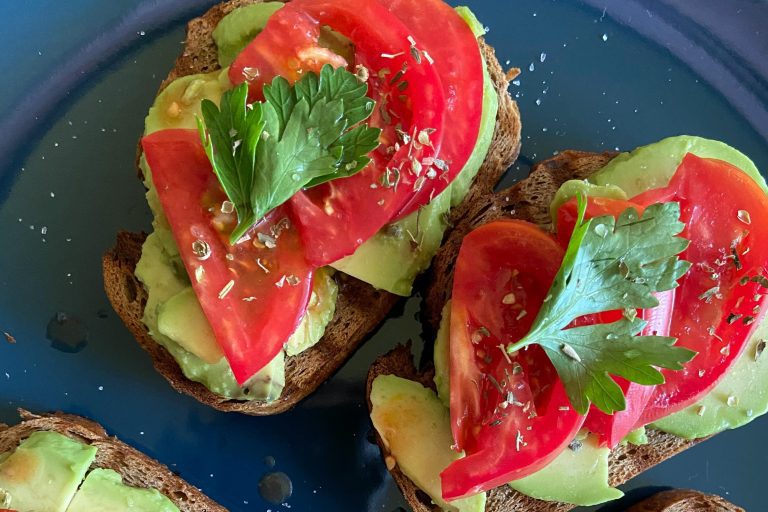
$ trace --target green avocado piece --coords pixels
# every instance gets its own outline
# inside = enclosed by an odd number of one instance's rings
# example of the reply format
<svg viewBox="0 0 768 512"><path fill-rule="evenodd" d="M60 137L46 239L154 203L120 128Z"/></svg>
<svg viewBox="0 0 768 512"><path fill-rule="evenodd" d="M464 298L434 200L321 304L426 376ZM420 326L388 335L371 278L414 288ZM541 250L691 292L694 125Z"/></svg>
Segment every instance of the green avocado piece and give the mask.
<svg viewBox="0 0 768 512"><path fill-rule="evenodd" d="M751 337L742 353L720 382L701 400L696 404L660 420L653 424L654 428L688 439L703 438L725 430L739 427L768 412L768 353L762 354L768 334L768 322L763 320Z"/></svg>
<svg viewBox="0 0 768 512"><path fill-rule="evenodd" d="M62 512L66 510L97 453L96 448L74 440L56 432L43 431L32 433L10 456L0 464L0 487L10 498L10 505L14 510L44 512Z"/></svg>
<svg viewBox="0 0 768 512"><path fill-rule="evenodd" d="M589 178L590 182L599 185L615 185L624 190L628 196L632 197L647 190L666 186L685 155L689 152L703 158L713 158L726 161L747 173L764 191L768 192L768 186L751 160L741 152L722 142L686 135L669 138L637 149L629 153L621 153L598 172Z"/></svg>
<svg viewBox="0 0 768 512"><path fill-rule="evenodd" d="M580 506L590 506L621 498L624 493L608 485L608 459L610 452L609 448L599 446L599 437L593 434L580 436L553 461L542 469L527 477L512 482L508 485L517 491L537 499L568 503Z"/></svg>
<svg viewBox="0 0 768 512"><path fill-rule="evenodd" d="M468 192L472 182L484 160L493 137L498 106L498 97L486 68L484 82L484 95L479 136L472 153L460 173L449 186L429 203L417 211L386 227L364 243L353 254L331 264L336 269L370 284L375 287L398 295L410 296L415 278L428 268L433 257L442 243L443 235L447 227L446 214L451 207L461 202Z"/></svg>
<svg viewBox="0 0 768 512"><path fill-rule="evenodd" d="M216 340L210 325L205 317L194 291L190 285L158 306L157 315L157 329L160 334L171 339L207 363L214 364L220 360L224 355Z"/></svg>
<svg viewBox="0 0 768 512"><path fill-rule="evenodd" d="M153 223L154 231L146 240L135 273L149 294L143 320L154 340L166 348L178 363L187 378L201 383L214 393L226 399L272 401L278 399L284 387L285 353L281 352L273 361L242 386L238 385L227 361L222 357L210 327L195 297L185 268L179 256L178 248L152 181L151 169L142 155L139 163L147 189L146 198L154 216ZM217 103L223 91L230 87L225 71L180 78L169 84L157 98L146 119L145 133L171 128L196 128L195 115L200 115L199 106L202 99L206 98ZM319 342L334 313L338 288L328 269L319 270L312 296L315 303L286 344L286 350L291 356Z"/></svg>
<svg viewBox="0 0 768 512"><path fill-rule="evenodd" d="M627 195L620 187L613 185L596 185L584 180L570 180L563 183L556 193L550 205L550 213L554 225L557 226L557 214L560 207L565 203L572 198L582 194L588 197L597 197L621 200L627 200Z"/></svg>
<svg viewBox="0 0 768 512"><path fill-rule="evenodd" d="M449 346L450 338L450 324L451 302L449 299L444 306L438 331L436 337L433 356L435 370L435 374L433 379L436 387L438 396L445 407L450 407L450 379L449 375L450 363L450 350Z"/></svg>
<svg viewBox="0 0 768 512"><path fill-rule="evenodd" d="M145 120L145 135L164 129L197 129L197 117L202 118L200 107L202 99L208 99L218 104L223 93L231 87L226 69L204 74L195 74L176 79L172 82L158 95Z"/></svg>
<svg viewBox="0 0 768 512"><path fill-rule="evenodd" d="M316 271L309 303L306 315L285 345L285 351L288 356L294 356L313 346L320 341L328 324L334 316L339 287L333 277L333 270L329 268L321 268Z"/></svg>
<svg viewBox="0 0 768 512"><path fill-rule="evenodd" d="M122 478L116 471L105 469L95 469L87 477L68 508L67 512L179 512L179 510L170 499L155 489L147 489L130 487L122 483Z"/></svg>
<svg viewBox="0 0 768 512"><path fill-rule="evenodd" d="M449 410L442 404L433 391L416 382L391 375L380 375L373 382L370 396L372 422L384 442L393 463L397 464L403 473L432 498L433 502L444 510L458 512L481 512L485 510L486 495L483 493L448 503L442 499L440 473L452 462L461 456L450 448L453 442L450 426Z"/></svg>
<svg viewBox="0 0 768 512"><path fill-rule="evenodd" d="M212 34L218 50L218 61L222 67L228 67L247 44L262 31L271 15L285 5L281 2L262 2L237 8L220 20Z"/></svg>

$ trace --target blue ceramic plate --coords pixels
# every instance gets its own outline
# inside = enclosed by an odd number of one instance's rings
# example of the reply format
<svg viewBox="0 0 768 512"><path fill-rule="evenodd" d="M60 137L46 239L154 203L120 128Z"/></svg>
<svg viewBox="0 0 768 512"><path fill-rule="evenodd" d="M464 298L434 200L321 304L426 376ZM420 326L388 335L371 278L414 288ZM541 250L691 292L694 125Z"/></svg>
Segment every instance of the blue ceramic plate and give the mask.
<svg viewBox="0 0 768 512"><path fill-rule="evenodd" d="M309 510L391 511L404 504L370 441L363 378L371 361L398 342L419 336L418 297L406 302L338 374L295 410L277 417L259 418L219 413L171 390L110 308L102 288L100 256L113 244L117 230L148 230L150 219L133 163L146 109L181 48L185 20L203 12L212 3L207 0L124 0L120 2L31 0L24 2L0 1L0 68L5 74L0 87L0 329L16 338L15 345L0 339L0 420L16 423L18 406L37 411L62 410L95 418L120 438L164 462L231 510ZM583 0L466 0L491 29L488 38L503 63L524 70L511 89L520 104L524 122L523 154L510 179L526 175L530 163L567 147L588 150L628 149L674 134L689 133L724 140L748 153L762 169L768 169L768 66L764 58L768 49L768 4L751 0ZM656 486L690 487L721 494L750 509L762 510L763 468L768 452L763 436L768 420L763 418L740 430L723 434L638 477L625 487L630 497L604 510L621 510ZM293 480L293 494L284 505L273 506L260 497L257 483L266 472L284 471Z"/></svg>

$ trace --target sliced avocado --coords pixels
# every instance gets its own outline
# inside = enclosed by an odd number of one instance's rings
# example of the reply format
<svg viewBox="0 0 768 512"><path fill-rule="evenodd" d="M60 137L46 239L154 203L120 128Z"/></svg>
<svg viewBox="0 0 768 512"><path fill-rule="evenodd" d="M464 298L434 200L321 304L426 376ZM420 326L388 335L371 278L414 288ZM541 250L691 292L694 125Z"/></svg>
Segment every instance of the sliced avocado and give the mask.
<svg viewBox="0 0 768 512"><path fill-rule="evenodd" d="M556 193L550 205L550 213L554 225L557 225L557 214L560 207L569 200L582 194L588 197L597 197L621 200L628 200L627 194L621 188L614 185L596 185L584 180L570 180L563 183Z"/></svg>
<svg viewBox="0 0 768 512"><path fill-rule="evenodd" d="M486 493L446 503L442 498L440 474L449 464L461 456L450 448L453 442L450 426L450 415L433 391L416 382L390 375L380 375L373 381L370 399L372 404L371 417L374 426L381 437L394 462L405 475L432 498L433 502L444 510L463 512L481 512L485 510Z"/></svg>
<svg viewBox="0 0 768 512"><path fill-rule="evenodd" d="M654 428L688 439L703 438L725 430L739 427L768 412L768 350L764 355L765 341L768 337L768 323L764 319L754 333L742 353L715 388L696 404L660 420L653 424Z"/></svg>
<svg viewBox="0 0 768 512"><path fill-rule="evenodd" d="M434 381L437 391L438 396L445 407L450 407L450 379L449 375L450 367L450 322L451 302L449 299L444 306L442 312L441 320L436 338L433 357L435 369Z"/></svg>
<svg viewBox="0 0 768 512"><path fill-rule="evenodd" d="M649 441L645 427L641 427L637 429L630 432L621 442L622 445L628 443L637 446L648 444Z"/></svg>
<svg viewBox="0 0 768 512"><path fill-rule="evenodd" d="M722 142L691 136L676 136L645 146L638 148L631 152L618 155L601 170L589 178L590 182L599 185L615 185L624 190L628 196L632 197L647 190L666 186L685 155L691 153L703 158L713 158L726 161L747 173L764 190L768 193L768 186L753 163L746 155Z"/></svg>
<svg viewBox="0 0 768 512"><path fill-rule="evenodd" d="M195 355L208 364L216 364L224 355L206 318L192 287L187 287L158 306L157 315L157 328L159 333L173 340L183 348Z"/></svg>
<svg viewBox="0 0 768 512"><path fill-rule="evenodd" d="M95 469L87 477L72 501L66 512L179 512L178 508L165 496L155 489L143 489L131 487L123 484L121 476L116 471L105 469Z"/></svg>
<svg viewBox="0 0 768 512"><path fill-rule="evenodd" d="M10 497L10 505L15 511L64 512L68 506L96 455L96 448L71 439L57 432L33 432L7 459L0 464L0 486Z"/></svg>
<svg viewBox="0 0 768 512"><path fill-rule="evenodd" d="M320 268L315 274L313 288L308 306L307 313L294 333L285 344L285 351L288 356L294 356L313 346L320 341L328 324L334 316L338 291L338 286L332 276L333 272L331 268Z"/></svg>
<svg viewBox="0 0 768 512"><path fill-rule="evenodd" d="M621 498L624 493L608 485L608 458L611 450L599 447L599 436L592 434L582 434L552 462L537 472L527 477L512 482L508 485L517 491L537 499L569 503L580 506L590 506Z"/></svg>
<svg viewBox="0 0 768 512"><path fill-rule="evenodd" d="M465 6L457 6L455 10L459 16L463 18L470 28L475 36L478 38L485 35L487 32L487 28L480 22L476 16L469 7Z"/></svg>
<svg viewBox="0 0 768 512"><path fill-rule="evenodd" d="M498 97L486 68L484 74L484 94L479 135L471 156L453 182L428 204L397 222L390 224L363 244L351 255L331 264L334 268L379 288L398 295L410 296L415 278L428 268L433 257L442 242L443 235L448 225L445 217L450 208L461 202L468 192L472 182L484 160L493 137L498 106Z"/></svg>
<svg viewBox="0 0 768 512"><path fill-rule="evenodd" d="M212 34L218 50L218 60L221 67L228 67L247 44L262 31L270 16L285 5L281 2L264 2L237 8L222 18L217 25Z"/></svg>
<svg viewBox="0 0 768 512"><path fill-rule="evenodd" d="M231 87L226 69L206 74L198 74L186 76L173 81L158 95L145 120L145 136L159 130L176 128L185 129L197 129L197 117L202 117L200 107L202 99L208 99L218 104L223 93Z"/></svg>

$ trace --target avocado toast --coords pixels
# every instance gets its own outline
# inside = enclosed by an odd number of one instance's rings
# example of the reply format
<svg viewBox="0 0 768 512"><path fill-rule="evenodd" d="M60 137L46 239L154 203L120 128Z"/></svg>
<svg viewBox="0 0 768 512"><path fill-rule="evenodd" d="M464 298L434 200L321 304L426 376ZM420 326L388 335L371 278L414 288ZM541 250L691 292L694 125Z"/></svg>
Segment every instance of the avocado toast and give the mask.
<svg viewBox="0 0 768 512"><path fill-rule="evenodd" d="M108 506L129 506L138 510L197 512L222 512L226 509L205 496L199 489L186 482L163 465L107 434L99 424L78 416L63 414L38 415L21 410L22 423L12 426L0 425L0 506L13 510L27 510L32 506L40 506L47 510L103 510ZM87 472L86 483L80 485ZM81 493L74 493L80 487Z"/></svg>
<svg viewBox="0 0 768 512"><path fill-rule="evenodd" d="M595 463L591 470L572 475L562 468L548 472L548 481L516 486L540 497L561 495L576 482L606 471L604 475L592 480L592 493L582 504L591 504L620 497L609 488L594 494L600 486L616 486L670 457L725 429L738 427L765 412L764 400L751 401L755 389L764 389L765 363L759 359L764 343L760 341L765 329L757 319L758 326L744 343L738 358L712 391L669 417L656 417L640 425L653 422L646 431L647 440L638 440L633 433L609 451L601 447L606 466ZM563 184L569 180L586 180L613 160L612 171L634 160L639 169L675 167L676 163L666 163L663 158L652 162L648 155L671 155L671 159L689 153L731 162L752 180L751 185L758 196L763 195L765 186L753 164L741 154L721 143L690 137L677 137L617 157L616 153L597 154L574 151L566 151L535 166L530 176L510 189L487 195L485 202L476 202L459 222L436 258L426 299L426 321L435 333L444 324L438 337L447 333L443 308L452 295L454 269L463 238L477 227L510 217L549 227L553 221L550 204ZM430 390L437 389L444 404L446 362L439 363L437 379L430 364L422 374L414 367L409 348L401 346L379 359L370 369L368 383L369 404L385 463L415 511L440 510L431 497L402 472L384 437L396 438L396 423L388 423L390 411L387 401L397 393L422 397L418 399L436 410L446 411ZM503 484L488 491L484 505L477 501L454 504L461 510L510 511L515 510L571 510L574 504L532 498ZM407 473L415 469L421 478L437 478L421 485L440 485L439 471L421 471L414 455ZM579 435L566 452L571 452L574 462L590 443ZM518 452L531 435L523 430L525 437L518 432ZM628 171L624 182L631 191L631 180L638 175ZM414 386L404 386L408 382L385 376L395 376L420 383ZM728 325L735 324L738 317L730 315ZM729 347L718 352L729 358ZM739 213L743 226L748 215ZM377 380L379 391L371 395ZM421 437L412 432L415 443Z"/></svg>
<svg viewBox="0 0 768 512"><path fill-rule="evenodd" d="M201 383L188 379L173 356L153 339L146 324L148 294L144 283L135 276L146 234L119 233L116 247L103 256L105 288L114 308L137 340L150 354L158 371L164 375L175 388L217 409L259 415L280 413L290 408L313 391L334 372L377 325L381 322L398 299L396 295L376 288L342 272L336 272L329 278L337 291L336 303L319 342L295 355L290 355L284 360L285 377L268 374L259 385L267 388L266 397L248 400L234 394L214 393ZM480 38L479 42L493 88L493 93L498 99L498 109L487 154L463 202L453 211L458 211L487 192L516 157L519 151L520 131L519 111L506 91L508 82L491 49ZM178 79L204 73L212 73L219 69L220 50L214 40L214 32L224 17L239 7L253 7L257 2L236 0L216 6L203 16L190 22L184 51L161 87L162 93Z"/></svg>

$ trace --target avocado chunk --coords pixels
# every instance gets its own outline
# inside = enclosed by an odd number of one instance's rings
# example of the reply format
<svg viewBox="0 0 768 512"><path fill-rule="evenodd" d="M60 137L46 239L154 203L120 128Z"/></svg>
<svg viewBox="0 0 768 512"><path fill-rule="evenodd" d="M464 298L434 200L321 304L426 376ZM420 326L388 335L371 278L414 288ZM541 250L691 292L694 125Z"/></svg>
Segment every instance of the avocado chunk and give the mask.
<svg viewBox="0 0 768 512"><path fill-rule="evenodd" d="M313 346L320 341L328 324L334 316L338 291L338 286L332 276L333 270L329 268L320 268L315 273L313 287L307 309L307 313L295 331L288 340L285 346L285 351L288 356L294 356Z"/></svg>
<svg viewBox="0 0 768 512"><path fill-rule="evenodd" d="M448 409L442 404L433 391L416 382L390 375L380 375L373 381L370 399L372 405L371 418L374 426L381 437L388 452L387 463L396 463L404 474L432 498L433 502L444 510L456 512L481 512L485 510L486 495L483 493L448 503L442 499L440 473L452 462L461 456L450 448L453 443Z"/></svg>
<svg viewBox="0 0 768 512"><path fill-rule="evenodd" d="M768 192L768 186L753 163L746 155L722 142L691 136L675 136L619 155L598 172L589 178L590 182L599 185L614 185L620 187L630 198L647 190L666 186L686 154L691 153L703 158L712 158L729 162L749 175L764 191Z"/></svg>
<svg viewBox="0 0 768 512"><path fill-rule="evenodd" d="M628 443L633 445L638 446L644 445L649 443L649 441L645 427L641 427L634 430L627 434L620 444L624 444Z"/></svg>
<svg viewBox="0 0 768 512"><path fill-rule="evenodd" d="M195 74L176 79L165 87L157 97L145 120L145 135L164 129L197 129L197 117L202 118L200 107L202 99L208 99L218 104L223 93L231 87L226 69L204 74Z"/></svg>
<svg viewBox="0 0 768 512"><path fill-rule="evenodd" d="M71 439L58 432L33 432L12 454L0 464L0 487L10 498L10 505L14 510L42 512L65 512L96 455L96 448Z"/></svg>
<svg viewBox="0 0 768 512"><path fill-rule="evenodd" d="M484 65L484 90L480 129L477 141L470 157L458 175L449 186L429 203L400 220L389 225L358 247L354 253L332 264L336 269L370 284L375 287L401 296L410 296L415 278L428 268L433 257L442 243L443 235L447 227L446 214L452 206L459 204L466 195L486 156L493 137L498 106L498 98L487 70Z"/></svg>
<svg viewBox="0 0 768 512"><path fill-rule="evenodd" d="M203 312L196 295L191 287L187 287L158 306L157 317L158 332L171 339L208 364L216 364L224 355L216 340L213 332Z"/></svg>
<svg viewBox="0 0 768 512"><path fill-rule="evenodd" d="M701 400L696 404L664 418L653 424L654 428L688 439L703 438L725 430L739 427L768 412L768 351L763 354L768 333L768 322L763 320L751 337L743 352L718 384Z"/></svg>
<svg viewBox="0 0 768 512"><path fill-rule="evenodd" d="M218 63L223 67L229 66L239 54L263 29L271 15L283 6L283 2L262 2L237 8L220 20L212 34L218 50Z"/></svg>
<svg viewBox="0 0 768 512"><path fill-rule="evenodd" d="M95 469L89 474L66 512L91 512L95 511L108 512L179 512L178 508L165 496L155 489L143 489L126 486L122 482L122 477L114 471L105 469Z"/></svg>
<svg viewBox="0 0 768 512"><path fill-rule="evenodd" d="M159 314L165 302L187 290L191 289L183 266L174 264L176 250L167 251L163 241L173 240L170 234L165 237L161 236L162 229L157 230L148 236L142 248L142 255L136 267L135 274L147 290L148 296L142 320L147 327L153 339L168 350L177 362L187 378L201 383L214 393L225 398L243 400L251 400L255 399L269 401L277 399L280 395L284 386L284 352L280 353L272 362L246 382L244 386L239 386L226 359L222 357L213 364L208 363L169 337L161 333L159 327ZM168 319L168 312L166 308L164 321L175 325L177 329L171 334L182 339L187 338L187 332L184 328L185 323L189 326L207 324L205 317L192 318ZM191 332L190 337L202 336L199 332ZM215 340L202 343L215 343Z"/></svg>
<svg viewBox="0 0 768 512"><path fill-rule="evenodd" d="M620 200L628 200L627 194L620 188L614 185L596 185L584 180L568 180L557 191L550 205L550 214L554 225L557 226L557 216L559 208L568 201L574 197L581 195L588 197L596 197Z"/></svg>
<svg viewBox="0 0 768 512"><path fill-rule="evenodd" d="M581 434L556 459L539 471L527 477L512 482L508 485L517 491L537 499L569 503L580 506L590 506L621 498L624 494L619 490L608 486L608 459L610 451L607 447L599 448L599 437L593 434Z"/></svg>
<svg viewBox="0 0 768 512"><path fill-rule="evenodd" d="M433 378L437 391L438 397L445 407L450 407L450 379L449 375L450 369L450 324L451 302L449 299L444 306L438 331L435 342L433 357L435 369L435 373Z"/></svg>

